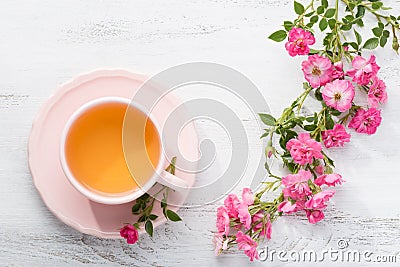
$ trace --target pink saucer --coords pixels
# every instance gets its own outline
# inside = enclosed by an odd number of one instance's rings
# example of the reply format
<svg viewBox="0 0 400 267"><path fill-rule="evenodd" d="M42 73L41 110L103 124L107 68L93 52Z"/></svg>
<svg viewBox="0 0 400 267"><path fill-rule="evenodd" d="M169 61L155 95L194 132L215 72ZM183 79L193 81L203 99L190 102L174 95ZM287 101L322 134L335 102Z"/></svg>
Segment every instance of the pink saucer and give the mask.
<svg viewBox="0 0 400 267"><path fill-rule="evenodd" d="M28 145L28 157L30 170L36 187L47 207L62 221L80 232L104 238L120 238L118 229L126 222L134 222L138 219L131 212L132 202L120 205L106 205L93 202L81 195L69 182L63 172L59 158L60 136L66 122L73 112L88 101L105 96L115 96L132 98L138 90L140 86L147 78L142 75L122 70L99 70L78 77L72 81L62 86L42 107L33 124ZM193 123L189 123L181 133L179 140L181 153L189 158L198 159L198 137ZM176 98L172 94L168 94L160 100L153 114L162 125L167 118L169 112L182 102ZM176 211L179 205L183 205L189 193L189 189L184 192L179 193L171 191L170 196L177 205L169 208ZM153 213L160 215L154 222L155 228L166 221L159 204L155 203ZM186 180L191 187L194 182L195 174L181 172L177 170L176 175ZM138 232L143 233L143 228Z"/></svg>

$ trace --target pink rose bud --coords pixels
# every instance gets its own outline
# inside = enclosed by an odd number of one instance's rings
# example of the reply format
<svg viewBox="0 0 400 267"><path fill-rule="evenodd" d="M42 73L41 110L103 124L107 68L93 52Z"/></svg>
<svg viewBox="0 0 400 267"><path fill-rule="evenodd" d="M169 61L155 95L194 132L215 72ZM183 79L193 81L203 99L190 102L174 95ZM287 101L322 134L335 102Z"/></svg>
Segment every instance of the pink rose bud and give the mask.
<svg viewBox="0 0 400 267"><path fill-rule="evenodd" d="M136 228L132 225L129 224L120 229L120 236L126 239L127 243L129 244L133 244L137 242L138 238L138 232Z"/></svg>

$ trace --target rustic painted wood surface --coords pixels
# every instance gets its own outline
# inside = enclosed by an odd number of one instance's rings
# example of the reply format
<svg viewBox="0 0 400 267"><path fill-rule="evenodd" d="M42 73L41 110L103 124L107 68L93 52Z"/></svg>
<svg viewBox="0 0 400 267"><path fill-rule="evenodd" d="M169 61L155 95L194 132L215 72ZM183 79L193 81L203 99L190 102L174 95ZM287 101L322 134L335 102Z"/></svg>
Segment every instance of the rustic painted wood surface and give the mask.
<svg viewBox="0 0 400 267"><path fill-rule="evenodd" d="M234 1L226 0L200 1L196 0L146 1L111 0L65 1L15 1L3 0L0 4L0 184L0 265L23 265L46 266L71 265L190 266L245 266L249 260L241 253L232 252L218 258L214 257L211 240L216 204L194 209L184 209L180 212L185 222L176 224L168 223L158 228L153 239L146 237L137 245L131 247L120 240L105 240L81 234L60 222L47 210L33 186L27 163L27 142L31 124L39 108L60 84L83 72L98 68L125 68L149 74L154 74L170 66L190 61L212 61L232 67L247 75L262 91L276 115L299 92L302 79L299 67L301 59L289 58L281 45L268 41L265 37L279 26L283 18L292 18L292 0L252 0ZM376 136L353 135L353 142L344 149L331 152L337 160L338 171L342 173L347 182L339 190L327 212L326 220L314 226L308 224L304 217L287 216L274 225L273 238L268 244L270 249L283 250L314 250L318 252L331 247L337 249L337 240L347 240L350 249L371 250L377 255L398 255L398 262L381 266L398 266L400 261L400 227L398 163L400 159L400 127L398 121L400 97L400 58L391 51L378 51L378 63L382 66L381 75L385 80L389 91L389 101L383 110L384 121ZM218 157L223 158L229 154L229 147L212 124L198 120L199 135L212 138L220 148ZM254 131L250 147L252 153L258 153L262 147ZM288 263L267 261L253 264L263 266L282 266ZM400 1L386 1L396 11L400 10ZM214 168L202 176L210 177L219 171ZM243 123L254 122L248 115L242 115ZM325 260L324 265L334 264Z"/></svg>

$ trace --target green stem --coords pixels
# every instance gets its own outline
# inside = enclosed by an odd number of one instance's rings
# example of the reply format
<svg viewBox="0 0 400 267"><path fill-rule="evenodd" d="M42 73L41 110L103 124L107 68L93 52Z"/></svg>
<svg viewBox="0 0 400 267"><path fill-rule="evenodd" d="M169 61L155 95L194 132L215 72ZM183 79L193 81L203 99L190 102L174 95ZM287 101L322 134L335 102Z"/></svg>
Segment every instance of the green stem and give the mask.
<svg viewBox="0 0 400 267"><path fill-rule="evenodd" d="M310 87L306 89L298 99L300 99L300 100L297 107L297 113L300 114L300 111L308 95L314 88L313 89L310 85Z"/></svg>
<svg viewBox="0 0 400 267"><path fill-rule="evenodd" d="M366 8L370 13L374 15L379 22L381 22L381 19L383 19L393 27L397 29L400 29L398 24L394 24L396 23L389 17L391 16L386 16L382 14L378 13L368 5L371 3L361 3L360 6L362 6Z"/></svg>
<svg viewBox="0 0 400 267"><path fill-rule="evenodd" d="M303 14L299 15L300 16L296 19L295 24L295 25L302 20L304 16L307 12L306 11L310 8L312 8L313 10L314 0L313 0L309 3L310 4L306 6L304 11Z"/></svg>

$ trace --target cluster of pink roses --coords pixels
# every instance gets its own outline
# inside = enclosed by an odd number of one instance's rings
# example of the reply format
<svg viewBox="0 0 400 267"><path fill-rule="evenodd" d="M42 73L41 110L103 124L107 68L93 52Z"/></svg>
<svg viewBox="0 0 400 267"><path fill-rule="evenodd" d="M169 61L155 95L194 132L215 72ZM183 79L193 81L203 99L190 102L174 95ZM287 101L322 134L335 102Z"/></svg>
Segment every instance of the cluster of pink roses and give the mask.
<svg viewBox="0 0 400 267"><path fill-rule="evenodd" d="M214 237L216 255L227 249L229 244L236 242L238 246L252 261L259 258L256 248L259 237L271 238L271 219L275 219L275 212L288 214L300 211L305 212L309 222L314 224L320 221L325 217L324 212L328 202L334 195L336 191L328 189L344 182L342 176L332 171L333 164L323 151L323 144L326 148L340 147L349 142L351 136L346 130L344 126L348 118L352 118L347 126L360 133L374 134L381 121L380 110L376 109L387 100L386 85L377 75L380 68L376 63L374 54L367 59L358 55L352 58L351 68L345 72L343 63L340 59L335 62L330 56L326 57L318 54L308 55L308 59L302 62L302 69L305 78L309 84L309 92L313 89L322 96L323 110L323 121L319 115L314 116L313 120L319 120L317 127L325 127L320 133L321 143L314 139L315 135L308 132L298 133L297 137L289 139L286 144L286 149L293 161L284 161L287 165L294 164L293 173L281 178L270 173L283 187L281 195L272 202L263 202L259 199L268 187L255 198L249 188L243 189L241 202L236 195L231 194L224 200L224 205L219 207L217 213L217 232ZM285 46L290 56L307 55L311 52L309 46L315 43L315 38L311 33L300 28L294 28L289 31L288 41ZM368 96L368 107L364 108L353 103L357 87ZM335 116L342 116L338 123L330 123L328 128L325 114L332 115L335 109ZM266 156L271 157L275 152L274 146L270 145L266 149ZM270 128L270 134L271 140L273 131L277 128Z"/></svg>
<svg viewBox="0 0 400 267"><path fill-rule="evenodd" d="M330 186L335 186L343 182L342 176L338 174L324 173L324 167L318 163L315 169L316 173L320 176L313 181L312 179L313 175L310 171L301 169L295 174L290 174L282 178L282 185L284 186L283 193L285 200L279 204L278 211L286 213L290 213L302 210L306 210L305 211L310 223L316 223L324 218L324 214L322 211L326 206L326 202L333 196L335 192L331 190L321 191L319 187L323 185ZM300 133L297 138L289 140L286 146L292 157L294 162L303 166L308 164L312 164L316 161L324 158L322 151L322 145L318 142L311 138L309 133ZM338 145L348 139L347 133L335 134L341 132L343 126L338 124L333 130L333 134L326 132L326 146L331 146Z"/></svg>
<svg viewBox="0 0 400 267"><path fill-rule="evenodd" d="M242 192L242 201L234 194L229 194L225 200L224 205L219 207L217 211L217 220L216 224L218 231L214 236L215 254L219 255L221 251L227 249L228 241L236 240L239 249L244 251L244 252L250 259L252 261L259 258L257 250L257 242L252 238L251 233L270 239L271 237L271 226L270 215L261 210L252 210L251 208L254 203L255 198L252 192L249 188L244 188ZM229 232L233 232L232 236ZM233 230L230 227L233 226Z"/></svg>
<svg viewBox="0 0 400 267"><path fill-rule="evenodd" d="M319 187L323 185L330 186L334 186L343 182L342 177L338 174L323 174L313 181L312 180L312 173L307 170L301 170L296 174L291 174L282 178L282 183L284 186L283 193L285 200L279 204L278 211L286 213L290 213L304 210L310 223L314 224L324 218L324 213L321 211L327 207L326 202L334 195L335 191L331 190L327 190L321 191ZM312 190L310 184L315 186Z"/></svg>
<svg viewBox="0 0 400 267"><path fill-rule="evenodd" d="M344 73L342 61L332 63L329 58L317 54L308 56L308 59L302 62L302 68L305 78L313 88L318 88L323 87L322 92L323 99L327 106L331 107L341 112L346 112L352 108L355 94L355 89L352 82L356 83L361 88L367 91L369 109L365 109L358 107L348 126L360 133L374 134L381 121L380 110L376 109L379 105L385 103L387 99L386 84L376 76L380 68L376 63L374 54L368 60L357 54L352 61L352 68ZM285 46L291 56L302 55L308 54L309 50L308 45L314 43L315 39L311 33L300 28L293 28L289 33L289 40ZM327 135L335 134L337 129L343 133L344 128L336 128ZM331 141L328 146L336 146ZM348 76L351 80L345 80ZM339 142L341 146L344 142Z"/></svg>

